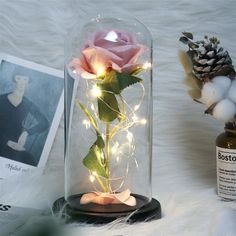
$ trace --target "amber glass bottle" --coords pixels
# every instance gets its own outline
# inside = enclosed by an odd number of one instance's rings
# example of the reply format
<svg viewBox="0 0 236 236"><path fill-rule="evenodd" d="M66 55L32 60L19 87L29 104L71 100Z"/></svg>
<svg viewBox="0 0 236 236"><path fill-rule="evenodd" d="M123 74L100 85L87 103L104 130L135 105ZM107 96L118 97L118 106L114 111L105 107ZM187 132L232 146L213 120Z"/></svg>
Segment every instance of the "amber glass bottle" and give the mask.
<svg viewBox="0 0 236 236"><path fill-rule="evenodd" d="M236 200L236 129L229 129L226 124L225 132L221 133L216 139L216 151L217 173L217 192L220 197L232 200Z"/></svg>

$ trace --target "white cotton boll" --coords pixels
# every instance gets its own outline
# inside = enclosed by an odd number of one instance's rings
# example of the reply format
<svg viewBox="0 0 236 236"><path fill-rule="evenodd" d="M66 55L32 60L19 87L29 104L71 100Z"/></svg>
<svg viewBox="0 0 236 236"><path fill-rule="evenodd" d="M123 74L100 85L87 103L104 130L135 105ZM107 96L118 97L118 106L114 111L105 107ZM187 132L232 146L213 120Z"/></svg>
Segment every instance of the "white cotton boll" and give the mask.
<svg viewBox="0 0 236 236"><path fill-rule="evenodd" d="M205 83L202 89L201 94L202 95L201 98L202 102L208 107L215 103L221 101L219 100L223 99L224 93L224 89L221 88L218 84L214 84L210 82L206 82L208 83Z"/></svg>
<svg viewBox="0 0 236 236"><path fill-rule="evenodd" d="M215 85L216 84L221 87L224 91L225 94L227 92L231 85L231 79L229 77L225 76L217 76L213 78L212 81Z"/></svg>
<svg viewBox="0 0 236 236"><path fill-rule="evenodd" d="M236 105L236 81L235 79L232 83L228 93L228 98L234 102Z"/></svg>
<svg viewBox="0 0 236 236"><path fill-rule="evenodd" d="M222 121L227 122L234 118L236 111L236 106L233 102L228 99L223 99L216 105L213 111L213 116L217 119Z"/></svg>

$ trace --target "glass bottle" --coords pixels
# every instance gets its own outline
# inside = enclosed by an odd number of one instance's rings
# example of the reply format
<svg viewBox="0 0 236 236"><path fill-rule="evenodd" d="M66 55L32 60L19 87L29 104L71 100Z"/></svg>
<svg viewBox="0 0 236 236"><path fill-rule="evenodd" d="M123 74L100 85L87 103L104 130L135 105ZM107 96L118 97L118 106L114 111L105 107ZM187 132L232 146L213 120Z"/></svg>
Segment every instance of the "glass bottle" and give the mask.
<svg viewBox="0 0 236 236"><path fill-rule="evenodd" d="M217 192L220 197L231 200L236 200L236 130L233 123L228 123L225 128L225 132L221 133L216 139L216 151L217 171Z"/></svg>

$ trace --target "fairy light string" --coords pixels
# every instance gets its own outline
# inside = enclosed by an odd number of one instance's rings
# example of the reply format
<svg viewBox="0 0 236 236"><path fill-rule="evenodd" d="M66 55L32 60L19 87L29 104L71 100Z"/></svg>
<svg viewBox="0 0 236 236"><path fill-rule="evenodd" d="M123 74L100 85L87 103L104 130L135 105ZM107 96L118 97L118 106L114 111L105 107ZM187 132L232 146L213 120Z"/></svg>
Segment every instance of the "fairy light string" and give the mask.
<svg viewBox="0 0 236 236"><path fill-rule="evenodd" d="M129 167L131 158L133 158L137 168L139 168L138 162L134 156L135 148L135 139L133 133L129 130L135 125L147 125L147 120L142 117L138 117L137 113L142 105L145 95L145 89L143 83L137 83L141 89L141 95L136 104L132 107L121 94L118 95L121 110L119 112L115 110L102 98L103 93L110 93L117 96L112 91L103 90L96 84L101 82L100 78L105 75L106 71L101 65L97 67L97 72L96 74L98 79L85 79L85 85L86 89L85 93L87 98L86 108L91 111L97 123L95 133L99 131L102 137L105 141L105 146L100 155L100 161L104 164L106 173L108 178L101 177L95 172L89 171L88 177L95 190L98 191L113 193L118 192L122 188L129 173ZM98 97L109 109L119 113L119 122L104 122L99 119L97 104ZM122 176L114 177L112 176L111 163L115 161L118 165L125 157L127 160L125 172ZM86 130L94 130L94 127L88 119L83 119L82 122ZM115 139L115 136L121 132L126 133L126 141L121 143ZM145 62L141 69L145 71L150 70L152 66L150 62ZM129 151L124 153L125 149ZM96 187L98 183L99 189ZM118 187L113 187L113 185Z"/></svg>

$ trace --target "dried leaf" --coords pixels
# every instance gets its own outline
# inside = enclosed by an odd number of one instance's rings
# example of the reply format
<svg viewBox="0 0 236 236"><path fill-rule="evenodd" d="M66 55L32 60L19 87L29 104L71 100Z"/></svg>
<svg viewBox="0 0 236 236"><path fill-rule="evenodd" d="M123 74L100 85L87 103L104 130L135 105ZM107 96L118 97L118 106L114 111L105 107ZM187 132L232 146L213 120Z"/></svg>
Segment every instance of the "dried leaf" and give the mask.
<svg viewBox="0 0 236 236"><path fill-rule="evenodd" d="M201 98L201 90L197 89L192 89L188 91L188 93L192 99L196 101L197 100Z"/></svg>
<svg viewBox="0 0 236 236"><path fill-rule="evenodd" d="M193 77L192 72L192 62L189 56L186 52L182 51L179 51L178 55L181 63L183 66L186 74L186 78L185 78L184 82L187 86L191 88L188 92L192 99L199 99L201 96L201 92L200 88L201 86L199 81Z"/></svg>
<svg viewBox="0 0 236 236"><path fill-rule="evenodd" d="M198 89L200 91L202 87L202 83L191 74L192 75L187 76L184 81L185 84L189 87L193 89Z"/></svg>
<svg viewBox="0 0 236 236"><path fill-rule="evenodd" d="M192 40L193 40L193 34L189 32L182 32L183 35L188 38Z"/></svg>
<svg viewBox="0 0 236 236"><path fill-rule="evenodd" d="M186 37L183 36L179 38L179 42L180 41L185 44L188 44L189 43L189 39Z"/></svg>
<svg viewBox="0 0 236 236"><path fill-rule="evenodd" d="M192 62L190 58L186 52L182 50L181 49L178 53L178 56L181 63L184 69L186 74L189 75L192 73Z"/></svg>

